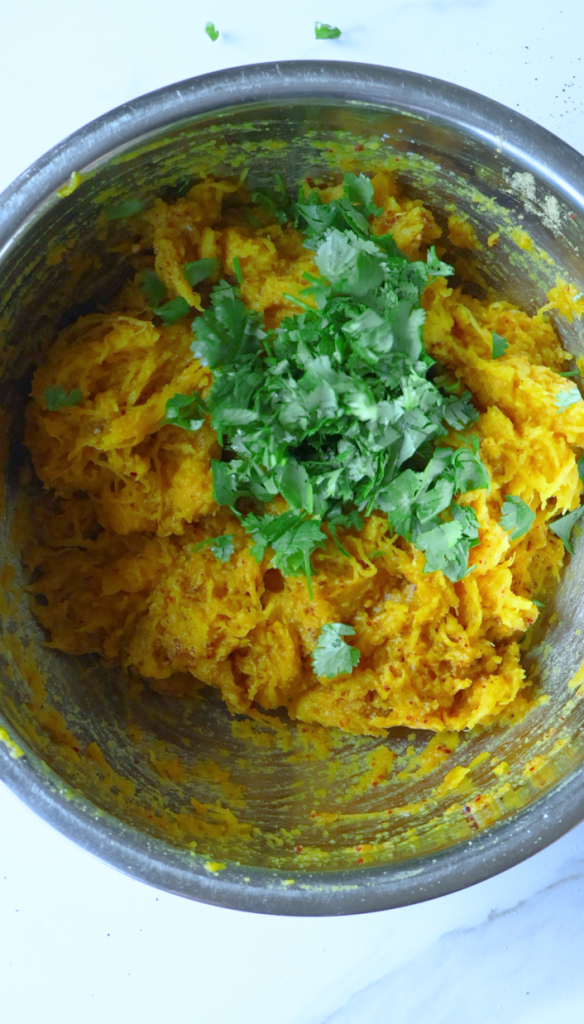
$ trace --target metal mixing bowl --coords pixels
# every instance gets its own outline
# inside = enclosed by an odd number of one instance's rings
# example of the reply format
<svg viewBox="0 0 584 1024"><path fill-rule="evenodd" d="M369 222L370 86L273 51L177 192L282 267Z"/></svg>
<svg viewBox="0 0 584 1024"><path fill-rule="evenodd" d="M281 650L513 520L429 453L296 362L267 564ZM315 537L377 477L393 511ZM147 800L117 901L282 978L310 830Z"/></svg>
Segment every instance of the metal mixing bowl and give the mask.
<svg viewBox="0 0 584 1024"><path fill-rule="evenodd" d="M560 836L584 817L584 710L577 676L584 657L584 606L579 586L584 545L578 547L524 657L535 700L525 717L466 736L450 754L424 761L430 735L392 729L388 738L352 738L275 721L273 728L234 722L213 692L184 700L164 698L147 689L136 701L121 676L90 658L74 659L43 646L45 638L29 609L18 553L27 461L20 439L31 366L62 325L72 304L77 314L90 310L96 294L114 288L124 270L95 234L101 206L140 195L146 202L203 173L228 174L247 166L252 185L270 185L277 170L293 188L301 177L338 178L342 168L368 169L390 162L413 196L421 196L443 222L446 204L453 203L470 218L481 240L499 229L499 242L472 255L480 271L502 294L534 312L559 274L579 285L584 281L581 249L584 177L584 159L548 132L495 102L444 82L392 69L340 63L295 62L238 68L173 85L120 107L74 134L37 162L0 197L0 259L2 407L8 410L5 513L2 531L0 776L25 802L62 832L124 872L164 889L223 906L280 914L341 914L400 906L454 891L510 867ZM403 768L373 786L370 759L387 745ZM583 353L579 328L558 317L556 325L570 352ZM467 770L451 788L443 780L458 764Z"/></svg>

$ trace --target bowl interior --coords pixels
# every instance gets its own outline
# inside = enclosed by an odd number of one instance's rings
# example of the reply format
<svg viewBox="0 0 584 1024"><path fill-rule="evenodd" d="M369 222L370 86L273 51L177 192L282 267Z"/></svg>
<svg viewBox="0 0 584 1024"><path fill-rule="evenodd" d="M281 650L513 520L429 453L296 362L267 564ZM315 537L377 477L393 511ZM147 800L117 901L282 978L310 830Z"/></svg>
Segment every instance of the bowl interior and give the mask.
<svg viewBox="0 0 584 1024"><path fill-rule="evenodd" d="M86 800L94 815L109 815L159 858L179 852L187 871L220 873L225 863L249 871L275 869L281 879L322 878L332 870L347 871L348 885L357 886L366 866L409 866L458 849L529 807L581 767L584 756L584 714L578 673L584 657L584 605L578 594L584 546L579 543L560 585L524 649L533 706L505 723L458 737L394 729L385 738L353 737L271 715L262 722L234 719L211 689L178 700L160 696L145 685L140 695L122 674L90 658L76 659L50 649L31 612L19 556L24 503L31 499L30 466L20 438L32 366L66 321L93 308L98 295L115 290L125 273L119 256L107 251L97 228L102 205L139 196L146 203L204 175L235 176L246 170L250 186L271 186L277 171L293 191L301 179L337 180L343 172L392 167L409 195L422 198L444 225L449 203L468 216L484 248L472 254L476 274L529 313L542 305L558 274L578 285L584 283L575 206L565 190L492 139L442 118L370 104L302 99L285 103L261 101L181 120L108 154L39 205L15 234L0 262L2 399L6 480L1 556L0 706L8 731L69 801ZM578 327L558 317L556 326L567 348L577 356L584 353ZM458 260L466 255L449 244L448 255ZM496 247L485 244L492 232L500 232Z"/></svg>

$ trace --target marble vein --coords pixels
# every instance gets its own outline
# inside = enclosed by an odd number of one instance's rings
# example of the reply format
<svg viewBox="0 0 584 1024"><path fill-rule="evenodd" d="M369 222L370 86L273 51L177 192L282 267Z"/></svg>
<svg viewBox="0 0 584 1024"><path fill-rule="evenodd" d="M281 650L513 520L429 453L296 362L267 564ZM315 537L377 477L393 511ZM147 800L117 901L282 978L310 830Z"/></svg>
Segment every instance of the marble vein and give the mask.
<svg viewBox="0 0 584 1024"><path fill-rule="evenodd" d="M565 1019L583 1020L584 980L582 970L582 952L584 936L584 859L569 865L570 874L536 892L533 896L504 911L493 910L484 922L475 927L455 930L447 933L400 968L391 970L378 980L353 994L345 1005L319 1020L317 1024L387 1024L391 1022L430 1021L434 1024L540 1024L553 1018L559 1004ZM566 1017L567 1007L573 1007L577 1016Z"/></svg>

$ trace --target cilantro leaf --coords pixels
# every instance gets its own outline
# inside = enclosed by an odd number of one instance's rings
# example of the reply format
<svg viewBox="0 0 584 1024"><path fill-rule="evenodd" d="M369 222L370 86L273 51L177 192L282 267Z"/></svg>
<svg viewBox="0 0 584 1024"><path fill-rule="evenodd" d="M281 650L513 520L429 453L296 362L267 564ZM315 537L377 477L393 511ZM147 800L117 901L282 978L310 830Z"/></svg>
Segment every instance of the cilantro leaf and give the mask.
<svg viewBox="0 0 584 1024"><path fill-rule="evenodd" d="M491 358L494 359L500 358L505 352L509 346L509 344L506 339L491 331L492 343L492 354Z"/></svg>
<svg viewBox="0 0 584 1024"><path fill-rule="evenodd" d="M510 540L517 540L529 531L536 518L535 514L523 500L519 496L513 495L507 495L504 503L502 507L502 513L499 524L503 530L510 532Z"/></svg>
<svg viewBox="0 0 584 1024"><path fill-rule="evenodd" d="M335 678L344 674L350 674L360 661L360 652L345 642L342 637L355 635L355 631L352 627L339 623L329 623L322 626L317 644L312 656L313 670L317 676L327 678Z"/></svg>
<svg viewBox="0 0 584 1024"><path fill-rule="evenodd" d="M465 493L483 488L490 490L490 479L489 472L477 452L462 448L457 450L452 459L452 466L454 473L454 481L455 493Z"/></svg>
<svg viewBox="0 0 584 1024"><path fill-rule="evenodd" d="M211 466L213 475L213 496L218 505L226 505L232 507L239 494L235 479L236 463L228 463L212 460Z"/></svg>
<svg viewBox="0 0 584 1024"><path fill-rule="evenodd" d="M140 286L146 297L151 308L155 308L161 304L167 293L166 287L154 271L146 271L141 277Z"/></svg>
<svg viewBox="0 0 584 1024"><path fill-rule="evenodd" d="M242 357L257 353L260 349L260 339L264 336L258 315L245 306L237 290L223 281L212 291L210 308L192 322L196 338L191 347L194 356L213 369L219 365L232 364Z"/></svg>
<svg viewBox="0 0 584 1024"><path fill-rule="evenodd" d="M573 548L571 542L571 534L574 527L584 513L584 504L574 511L563 515L548 524L550 529L563 541L565 547L571 555L573 553Z"/></svg>
<svg viewBox="0 0 584 1024"><path fill-rule="evenodd" d="M584 482L584 453L577 463L578 472L580 480Z"/></svg>
<svg viewBox="0 0 584 1024"><path fill-rule="evenodd" d="M211 21L208 21L205 26L205 32L213 43L219 38L219 32Z"/></svg>
<svg viewBox="0 0 584 1024"><path fill-rule="evenodd" d="M192 547L192 552L197 552L208 546L210 548L216 559L224 563L229 561L235 550L234 543L234 534L226 534L221 536L213 538L207 538Z"/></svg>
<svg viewBox="0 0 584 1024"><path fill-rule="evenodd" d="M233 259L234 272L239 285L243 284L243 276L241 267L239 257L235 256Z"/></svg>
<svg viewBox="0 0 584 1024"><path fill-rule="evenodd" d="M341 30L325 23L319 22L315 22L315 39L333 39L341 37Z"/></svg>
<svg viewBox="0 0 584 1024"><path fill-rule="evenodd" d="M178 393L166 401L165 416L161 424L171 424L192 431L198 430L203 424L208 411L204 401L198 393L187 395Z"/></svg>
<svg viewBox="0 0 584 1024"><path fill-rule="evenodd" d="M185 264L182 269L184 277L187 283L192 287L196 286L197 284L206 279L218 270L219 266L219 262L215 259L211 258L204 258Z"/></svg>
<svg viewBox="0 0 584 1024"><path fill-rule="evenodd" d="M68 395L66 391L61 385L55 385L47 388L43 391L46 406L49 411L59 411L64 408L71 407L76 405L83 401L83 392L77 388L71 390Z"/></svg>
<svg viewBox="0 0 584 1024"><path fill-rule="evenodd" d="M362 173L357 176L353 173L347 173L344 178L344 193L347 199L356 206L361 207L366 214L377 216L383 211L377 207L373 200L374 190L373 186L369 178Z"/></svg>
<svg viewBox="0 0 584 1024"><path fill-rule="evenodd" d="M153 312L162 319L164 325L168 327L189 314L191 308L184 298L179 296L162 305L153 309Z"/></svg>
<svg viewBox="0 0 584 1024"><path fill-rule="evenodd" d="M577 386L574 385L568 389L560 391L554 397L554 401L559 414L561 413L574 404L582 400L581 394Z"/></svg>
<svg viewBox="0 0 584 1024"><path fill-rule="evenodd" d="M141 213L145 208L144 202L136 198L127 201L120 204L114 204L104 207L104 211L106 218L110 221L127 218Z"/></svg>

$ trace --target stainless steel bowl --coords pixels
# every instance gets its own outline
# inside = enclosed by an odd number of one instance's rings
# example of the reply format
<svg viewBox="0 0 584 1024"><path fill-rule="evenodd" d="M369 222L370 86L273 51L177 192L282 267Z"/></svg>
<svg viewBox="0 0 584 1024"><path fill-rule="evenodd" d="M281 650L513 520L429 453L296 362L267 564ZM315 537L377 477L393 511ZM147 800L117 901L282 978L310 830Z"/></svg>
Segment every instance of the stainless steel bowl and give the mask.
<svg viewBox="0 0 584 1024"><path fill-rule="evenodd" d="M73 659L43 646L44 637L29 609L19 554L26 457L21 445L23 409L31 366L55 335L71 305L83 313L101 290L113 288L123 270L95 235L102 204L138 196L147 201L204 172L227 174L245 166L254 185L270 184L277 170L292 187L301 177L331 178L347 167L394 166L413 195L422 197L441 217L448 202L467 214L481 238L499 229L499 242L474 254L480 271L499 291L529 311L542 304L558 273L581 286L584 159L550 133L493 101L442 81L393 69L336 62L294 62L238 68L182 82L128 103L83 128L39 160L0 197L0 259L2 406L11 414L6 426L6 511L2 531L0 776L26 803L63 833L124 872L164 889L210 903L270 913L307 915L353 913L405 905L460 889L511 866L555 840L584 817L584 713L578 673L584 659L584 607L579 584L584 546L580 544L524 660L538 701L523 719L467 735L446 760L423 761L430 735L393 729L388 739L342 737L275 721L272 729L235 724L217 698L170 700L148 690L135 702L120 676L89 658ZM366 785L373 752L390 746L402 767L378 786ZM559 317L557 325L567 347L578 356L583 350L580 330ZM457 764L469 769L457 789L440 784ZM160 767L159 750L181 765L180 780ZM236 835L223 808L229 805L241 828Z"/></svg>

